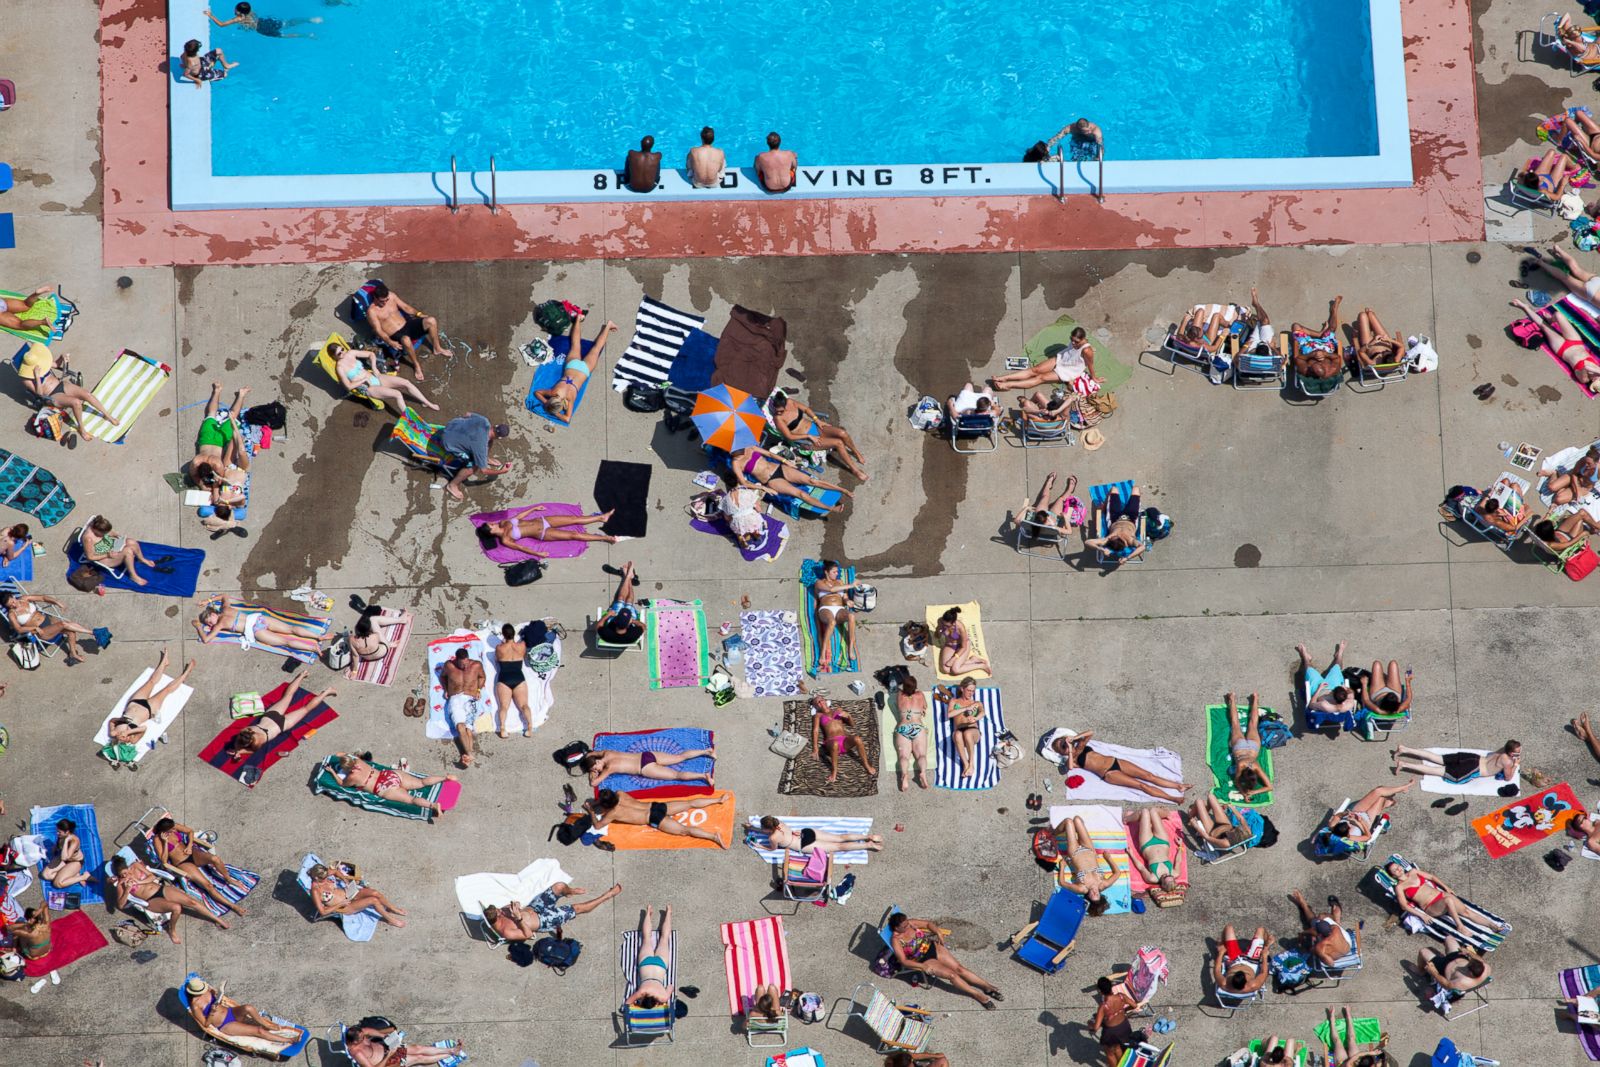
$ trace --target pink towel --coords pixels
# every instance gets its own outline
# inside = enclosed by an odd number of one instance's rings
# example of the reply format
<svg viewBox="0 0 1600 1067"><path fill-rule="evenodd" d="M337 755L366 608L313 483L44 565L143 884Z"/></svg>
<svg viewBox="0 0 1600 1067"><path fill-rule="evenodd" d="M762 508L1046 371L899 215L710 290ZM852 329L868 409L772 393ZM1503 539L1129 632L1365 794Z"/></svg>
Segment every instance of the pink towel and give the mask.
<svg viewBox="0 0 1600 1067"><path fill-rule="evenodd" d="M1186 887L1189 883L1188 849L1183 843L1181 816L1175 811L1169 811L1163 820L1164 835L1172 848L1177 850L1175 873L1179 884ZM1129 870L1131 891L1136 895L1144 893L1151 888L1140 875L1137 869L1130 864ZM1137 812L1132 814L1133 821L1125 825L1129 851L1137 851Z"/></svg>
<svg viewBox="0 0 1600 1067"><path fill-rule="evenodd" d="M583 554L590 542L578 540L542 541L530 536L523 536L518 543L536 551L544 553L550 558L574 558ZM540 516L580 516L586 513L580 505L563 503L543 503L541 511L522 516L519 521L524 534L540 530ZM521 562L532 557L497 544L490 548L483 548L484 556L498 564L507 564ZM523 507L495 512L474 514L469 517L475 528L489 523L506 520L521 512Z"/></svg>
<svg viewBox="0 0 1600 1067"><path fill-rule="evenodd" d="M737 1017L745 1013L747 1000L758 986L771 983L781 990L792 988L782 916L770 916L758 920L721 924L721 938L726 948L725 965L729 996L730 1016Z"/></svg>

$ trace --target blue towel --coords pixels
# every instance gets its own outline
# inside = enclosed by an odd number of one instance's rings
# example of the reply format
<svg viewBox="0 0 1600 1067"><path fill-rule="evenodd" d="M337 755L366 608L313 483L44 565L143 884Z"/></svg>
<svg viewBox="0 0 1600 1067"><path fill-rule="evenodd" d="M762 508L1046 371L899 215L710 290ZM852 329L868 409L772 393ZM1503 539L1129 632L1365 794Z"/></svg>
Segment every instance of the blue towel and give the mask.
<svg viewBox="0 0 1600 1067"><path fill-rule="evenodd" d="M552 417L535 397L535 392L553 388L563 376L566 363L570 353L570 337L562 335L551 338L550 345L558 357L537 367L524 407L534 414L558 426L567 426L570 422ZM568 415L568 420L574 418L581 405L593 374L580 385ZM582 351L586 356L592 348L593 342L589 340L582 340Z"/></svg>
<svg viewBox="0 0 1600 1067"><path fill-rule="evenodd" d="M669 371L668 379L671 385L688 392L698 392L709 388L715 369L715 361L718 342L717 338L699 329L691 329Z"/></svg>
<svg viewBox="0 0 1600 1067"><path fill-rule="evenodd" d="M688 728L668 728L640 734L599 734L595 740L594 749L602 751L634 752L647 751L670 754L711 747L713 734L706 729ZM627 792L673 786L695 786L694 781L671 782L631 775L613 774L602 780L600 786L620 792ZM701 756L676 765L674 769L710 775L715 767L713 758Z"/></svg>
<svg viewBox="0 0 1600 1067"><path fill-rule="evenodd" d="M14 560L0 564L0 579L8 579L23 582L33 581L34 575L34 554L30 543Z"/></svg>
<svg viewBox="0 0 1600 1067"><path fill-rule="evenodd" d="M130 578L113 576L108 570L102 587L112 590L124 590L153 595L188 598L196 594L198 580L205 558L204 550L176 547L141 541L141 546L146 557L152 561L152 566L139 565L139 575L147 581L143 586L135 584ZM67 574L71 572L83 563L85 559L80 539L74 539L67 549ZM171 573L160 573L169 569Z"/></svg>
<svg viewBox="0 0 1600 1067"><path fill-rule="evenodd" d="M805 514L823 514L818 509L796 497L778 496L771 500L772 504L792 518L798 518ZM814 487L802 487L814 498L829 506L836 505L842 498L842 493L837 490L827 490Z"/></svg>
<svg viewBox="0 0 1600 1067"><path fill-rule="evenodd" d="M371 940L382 918L374 907L368 907L359 912L340 916L337 920L348 939L354 942L365 942ZM309 895L311 891L310 869L322 862L315 853L305 856L296 878L300 887Z"/></svg>
<svg viewBox="0 0 1600 1067"><path fill-rule="evenodd" d="M1127 501L1131 495L1135 482L1130 479L1112 483L1093 486L1090 491L1092 505L1100 506L1105 504L1114 491L1121 501Z"/></svg>
<svg viewBox="0 0 1600 1067"><path fill-rule="evenodd" d="M53 847L57 838L56 823L63 818L70 819L76 824L76 832L80 839L84 856L83 867L87 873L101 872L105 865L103 848L99 834L96 813L92 805L68 805L36 807L31 810L31 832L45 837L47 853ZM82 904L104 903L99 881L91 881L72 888L67 892L79 894ZM45 865L41 863L39 868L41 875Z"/></svg>

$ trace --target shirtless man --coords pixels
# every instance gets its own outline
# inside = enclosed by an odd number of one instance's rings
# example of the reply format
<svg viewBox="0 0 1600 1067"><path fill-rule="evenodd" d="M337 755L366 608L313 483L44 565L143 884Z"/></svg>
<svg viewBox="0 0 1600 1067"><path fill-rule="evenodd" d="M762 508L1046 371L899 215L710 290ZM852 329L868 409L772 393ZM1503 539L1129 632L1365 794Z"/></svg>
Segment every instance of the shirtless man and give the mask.
<svg viewBox="0 0 1600 1067"><path fill-rule="evenodd" d="M471 767L475 760L473 733L474 723L478 715L477 703L487 682L482 663L471 656L465 647L457 649L453 658L443 665L440 672L446 698L444 718L455 734L461 752L460 767Z"/></svg>
<svg viewBox="0 0 1600 1067"><path fill-rule="evenodd" d="M720 833L678 822L672 816L695 809L713 807L728 801L730 796L681 800L646 802L625 793L618 793L608 789L601 789L595 798L584 802L583 808L590 814L595 827L602 828L614 823L646 826L670 835L691 837L713 841L721 848L729 847Z"/></svg>
<svg viewBox="0 0 1600 1067"><path fill-rule="evenodd" d="M1325 915L1318 915L1313 912L1301 891L1296 890L1289 895L1299 911L1304 931L1308 936L1311 946L1311 953L1325 965L1330 965L1354 951L1359 951L1359 929L1348 930L1342 926L1342 906L1336 897L1329 897L1330 911Z"/></svg>
<svg viewBox="0 0 1600 1067"><path fill-rule="evenodd" d="M180 889L174 884L159 877L141 861L136 860L130 865L122 856L112 858L113 887L118 908L128 909L130 898L138 898L149 913L163 918L166 931L173 944L182 944L178 929L182 911L187 910L224 929L230 929L230 923L213 915L199 899Z"/></svg>
<svg viewBox="0 0 1600 1067"><path fill-rule="evenodd" d="M30 315L34 305L41 297L55 292L54 287L46 285L38 287L24 298L0 297L0 327L15 330L30 331L50 328L53 324L46 318Z"/></svg>
<svg viewBox="0 0 1600 1067"><path fill-rule="evenodd" d="M151 845L164 866L173 872L189 878L192 883L219 904L242 916L247 914L242 907L226 899L213 885L213 880L218 880L241 893L248 892L248 888L233 878L223 861L211 851L196 842L193 829L177 822L168 815L159 820L152 828Z"/></svg>
<svg viewBox="0 0 1600 1067"><path fill-rule="evenodd" d="M714 771L702 772L672 770L678 764L700 757L715 757L715 747L675 753L643 751L639 752L622 752L607 750L593 751L583 757L579 765L588 775L590 786L598 788L601 782L611 775L631 775L661 781L702 781L714 786Z"/></svg>
<svg viewBox="0 0 1600 1067"><path fill-rule="evenodd" d="M241 484L251 462L238 422L249 387L237 389L231 408L223 415L220 403L223 387L221 381L214 381L204 412L204 418L196 436L195 454L188 465L189 479L198 486L212 490L214 503L221 501L231 504L242 502L242 493L234 500L220 485L225 482L236 487Z"/></svg>
<svg viewBox="0 0 1600 1067"><path fill-rule="evenodd" d="M625 186L631 191L638 193L648 193L655 190L659 181L661 162L661 153L654 150L654 140L652 136L647 135L641 138L640 147L627 153L624 171Z"/></svg>
<svg viewBox="0 0 1600 1067"><path fill-rule="evenodd" d="M363 757L347 753L338 753L332 769L336 779L346 787L370 793L383 799L429 810L437 817L443 814L445 809L436 802L430 803L412 795L411 790L429 787L447 780L457 780L455 775L429 776L418 776L404 770L394 769L379 770Z"/></svg>
<svg viewBox="0 0 1600 1067"><path fill-rule="evenodd" d="M366 315L367 324L381 343L398 351L412 367L417 381L425 381L425 376L420 365L420 345L425 339L434 355L443 356L447 354L441 342L437 318L421 312L388 289L385 285L379 283L373 286Z"/></svg>
<svg viewBox="0 0 1600 1067"><path fill-rule="evenodd" d="M1322 380L1333 378L1344 366L1343 340L1339 333L1339 310L1343 296L1337 296L1330 302L1328 317L1322 327L1312 328L1296 322L1291 327L1292 351L1291 358L1297 374L1307 378Z"/></svg>
<svg viewBox="0 0 1600 1067"><path fill-rule="evenodd" d="M762 188L771 193L784 193L795 186L797 178L797 157L794 151L780 149L781 139L778 133L770 132L766 137L767 151L758 154L755 160L755 168Z"/></svg>
<svg viewBox="0 0 1600 1067"><path fill-rule="evenodd" d="M583 888L573 887L565 882L558 882L536 896L525 906L514 901L502 906L482 905L483 918L488 926L506 940L511 942L531 940L542 933L558 931L579 915L586 914L618 895L622 889L620 882L593 899L570 904L562 902L562 898L579 896L590 891Z"/></svg>
<svg viewBox="0 0 1600 1067"><path fill-rule="evenodd" d="M773 816L763 816L758 825L768 836L771 847L788 849L801 852L817 848L828 854L846 851L881 851L883 847L882 835L870 834L855 834L802 828L797 831Z"/></svg>
<svg viewBox="0 0 1600 1067"><path fill-rule="evenodd" d="M712 127L706 125L700 133L701 144L689 151L687 161L687 168L692 186L696 188L715 188L721 183L726 165L724 152L713 145L715 133Z"/></svg>
<svg viewBox="0 0 1600 1067"><path fill-rule="evenodd" d="M1469 992L1487 983L1490 977L1490 967L1485 959L1470 946L1465 946L1454 937L1447 934L1443 940L1444 952L1427 949L1420 950L1415 961L1415 969L1445 989L1454 992Z"/></svg>
<svg viewBox="0 0 1600 1067"><path fill-rule="evenodd" d="M1270 975L1266 962L1266 955L1275 939L1262 927L1258 927L1251 941L1246 945L1241 945L1234 926L1228 923L1224 929L1212 966L1212 975L1216 989L1233 998L1245 997L1258 991L1265 985Z"/></svg>

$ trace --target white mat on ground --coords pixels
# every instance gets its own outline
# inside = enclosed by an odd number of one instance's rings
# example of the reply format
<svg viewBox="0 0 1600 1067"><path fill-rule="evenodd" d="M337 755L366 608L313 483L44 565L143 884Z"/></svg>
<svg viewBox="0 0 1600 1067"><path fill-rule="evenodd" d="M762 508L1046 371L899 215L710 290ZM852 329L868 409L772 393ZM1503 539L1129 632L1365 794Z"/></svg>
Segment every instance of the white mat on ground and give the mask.
<svg viewBox="0 0 1600 1067"><path fill-rule="evenodd" d="M1493 777L1480 777L1464 783L1450 783L1440 776L1429 775L1421 777L1421 790L1434 793L1452 795L1498 796L1500 789L1508 783ZM1470 752L1480 756L1487 754L1487 750L1481 750L1456 747L1433 747L1422 750L1440 756L1453 752ZM1509 783L1520 787L1520 765L1519 770Z"/></svg>
<svg viewBox="0 0 1600 1067"><path fill-rule="evenodd" d="M872 817L782 817L781 821L789 828L797 831L806 828L818 831L862 835L870 834L873 821ZM751 816L748 820L747 846L759 854L763 861L772 864L784 862L784 849L771 849L766 833L759 828L760 816ZM833 863L840 865L863 865L869 862L870 853L867 849L833 852Z"/></svg>
<svg viewBox="0 0 1600 1067"><path fill-rule="evenodd" d="M176 719L194 692L191 686L184 684L164 699L159 714L148 722L143 736L136 746L135 762L139 761L158 744L160 739ZM95 743L103 747L110 743L109 724L112 719L123 714L129 699L152 675L154 668L145 668L134 683L122 694L111 712L107 715L95 737ZM159 690L170 684L175 679L163 673L154 689Z"/></svg>
<svg viewBox="0 0 1600 1067"><path fill-rule="evenodd" d="M1153 774L1171 781L1183 781L1181 759L1178 754L1164 748L1136 749L1092 739L1088 745L1091 750L1116 759L1131 762ZM1076 788L1065 788L1065 797L1072 800L1110 800L1149 804L1157 799L1140 790L1111 784L1093 773L1079 767L1071 773L1083 777L1083 783ZM1059 767L1060 761L1048 745L1066 732L1063 728L1044 735L1037 750L1042 757ZM1174 804L1184 799L1175 793L1169 798Z"/></svg>
<svg viewBox="0 0 1600 1067"><path fill-rule="evenodd" d="M560 666L543 675L536 673L524 663L524 675L528 689L529 715L532 721L527 724L527 729L535 730L544 725L554 704L553 680ZM495 684L496 670L493 664L493 652L503 640L498 629L491 629L486 636L490 666L486 668L491 690ZM523 728L521 712L513 702L508 711L506 729L510 732L520 732ZM551 633L552 641L558 660L562 651L561 638Z"/></svg>
<svg viewBox="0 0 1600 1067"><path fill-rule="evenodd" d="M492 653L482 635L472 631L458 631L448 636L428 642L428 700L429 712L425 728L428 739L440 740L453 738L454 734L445 717L445 696L441 673L442 664L454 657L457 648L466 647L470 655L484 665L486 680L482 694L476 702L477 714L472 727L476 733L494 730L494 713L497 707L494 691L495 670ZM514 708L507 719L507 729L522 730L520 715Z"/></svg>
<svg viewBox="0 0 1600 1067"><path fill-rule="evenodd" d="M554 858L535 859L517 874L481 873L458 876L454 882L460 910L469 918L481 919L483 905L502 907L513 902L525 905L540 893L558 882L571 882L571 876L564 871Z"/></svg>

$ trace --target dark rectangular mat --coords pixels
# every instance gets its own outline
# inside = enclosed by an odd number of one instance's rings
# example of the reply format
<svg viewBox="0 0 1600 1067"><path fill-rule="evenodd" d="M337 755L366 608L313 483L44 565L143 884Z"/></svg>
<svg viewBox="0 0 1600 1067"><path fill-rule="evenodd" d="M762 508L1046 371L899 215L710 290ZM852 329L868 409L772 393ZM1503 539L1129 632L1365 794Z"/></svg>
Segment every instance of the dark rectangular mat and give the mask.
<svg viewBox="0 0 1600 1067"><path fill-rule="evenodd" d="M782 318L764 315L736 305L718 341L712 385L724 384L746 391L759 400L766 398L775 387L785 359L786 323Z"/></svg>
<svg viewBox="0 0 1600 1067"><path fill-rule="evenodd" d="M797 758L787 761L782 771L778 790L780 794L848 798L872 796L878 793L876 774L869 774L853 750L843 756L837 781L828 784L829 764L820 756L813 757L809 744L811 733L811 718L806 701L785 701L784 706L784 729L792 731L807 739L807 747ZM880 757L880 740L877 709L871 700L833 700L834 707L851 715L853 720L852 733L861 739L874 769L878 769Z"/></svg>
<svg viewBox="0 0 1600 1067"><path fill-rule="evenodd" d="M615 509L615 514L599 528L612 536L644 537L647 531L648 511L648 498L652 469L648 464L605 460L600 463L595 483L594 496L597 511L603 512Z"/></svg>

